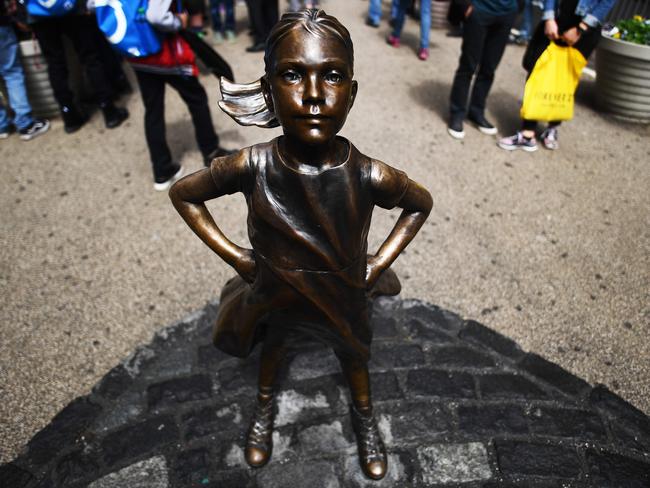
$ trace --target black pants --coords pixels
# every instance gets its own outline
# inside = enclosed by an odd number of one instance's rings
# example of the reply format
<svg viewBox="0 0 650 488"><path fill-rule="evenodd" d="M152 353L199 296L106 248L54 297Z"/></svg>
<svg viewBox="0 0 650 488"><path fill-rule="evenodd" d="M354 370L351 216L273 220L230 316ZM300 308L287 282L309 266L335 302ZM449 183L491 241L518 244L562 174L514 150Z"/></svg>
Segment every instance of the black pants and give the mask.
<svg viewBox="0 0 650 488"><path fill-rule="evenodd" d="M48 64L48 73L55 97L60 106L73 106L74 96L68 84L68 69L63 40L64 35L69 38L89 79L99 103L108 102L113 94L101 57L98 42L96 22L94 16L82 15L70 15L62 17L46 18L38 21L32 26L41 47L44 56Z"/></svg>
<svg viewBox="0 0 650 488"><path fill-rule="evenodd" d="M550 41L544 32L545 22L541 21L538 25L531 39L522 60L522 64L527 73L527 80L530 75L538 59L549 45ZM569 29L578 26L581 21L581 17L575 15L575 11L577 4L577 0L562 0L557 18L558 28L560 35ZM587 60L597 45L601 37L600 28L591 28L585 33L581 34L580 39L572 46L577 49ZM523 120L522 125L523 130L528 130L535 131L537 128L537 121L531 120ZM548 122L550 127L556 127L560 125L561 121Z"/></svg>
<svg viewBox="0 0 650 488"><path fill-rule="evenodd" d="M278 4L278 0L248 0L250 19L251 23L254 28L255 44L265 42L272 28L278 21L279 17Z"/></svg>
<svg viewBox="0 0 650 488"><path fill-rule="evenodd" d="M455 74L450 97L450 114L452 118L464 118L468 110L470 115L483 115L488 94L494 79L494 73L500 61L506 46L509 33L516 16L516 12L504 15L496 16L474 10L463 24L463 39L458 69ZM467 105L471 82L475 78L468 109Z"/></svg>
<svg viewBox="0 0 650 488"><path fill-rule="evenodd" d="M172 86L179 94L188 107L194 127L197 142L204 159L218 148L219 140L214 129L205 90L196 77L192 76L169 74L156 74L135 70L145 109L145 133L156 182L164 182L178 170L179 166L172 162L172 156L166 141L164 111L164 96L166 83Z"/></svg>

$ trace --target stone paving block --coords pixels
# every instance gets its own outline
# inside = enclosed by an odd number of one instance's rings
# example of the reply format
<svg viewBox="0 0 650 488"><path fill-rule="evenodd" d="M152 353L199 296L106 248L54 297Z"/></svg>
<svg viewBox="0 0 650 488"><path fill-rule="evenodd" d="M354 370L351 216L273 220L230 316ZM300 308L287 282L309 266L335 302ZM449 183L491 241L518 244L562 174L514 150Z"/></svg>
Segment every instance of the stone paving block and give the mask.
<svg viewBox="0 0 650 488"><path fill-rule="evenodd" d="M496 365L494 359L485 353L479 352L469 347L461 345L455 346L444 346L428 350L429 363L438 366L456 367L465 368L480 368L493 367Z"/></svg>
<svg viewBox="0 0 650 488"><path fill-rule="evenodd" d="M219 350L212 344L205 344L199 346L197 350L197 362L199 366L203 368L208 372L215 372L223 366L228 365L232 362L232 358Z"/></svg>
<svg viewBox="0 0 650 488"><path fill-rule="evenodd" d="M531 374L543 380L569 395L578 395L590 388L590 384L570 373L558 365L550 362L536 354L528 353L518 362L519 366Z"/></svg>
<svg viewBox="0 0 650 488"><path fill-rule="evenodd" d="M395 367L412 367L418 365L424 364L425 360L423 352L419 345L411 344L390 344L376 343L372 345L371 358L368 368L372 371L391 369Z"/></svg>
<svg viewBox="0 0 650 488"><path fill-rule="evenodd" d="M93 473L99 471L100 467L99 459L96 458L97 454L90 455L81 450L76 450L65 456L57 462L54 471L54 475L59 485L64 487L73 485L75 483L88 477L89 473Z"/></svg>
<svg viewBox="0 0 650 488"><path fill-rule="evenodd" d="M647 488L650 484L650 460L646 462L631 458L625 457L611 452L599 451L592 448L586 450L586 459L589 474L592 478L596 486L601 487Z"/></svg>
<svg viewBox="0 0 650 488"><path fill-rule="evenodd" d="M462 405L458 406L457 410L459 422L459 429L464 433L470 435L497 435L508 434L519 435L528 433L528 423L522 407L514 405Z"/></svg>
<svg viewBox="0 0 650 488"><path fill-rule="evenodd" d="M343 475L341 482L341 488L381 488L408 487L412 486L413 478L412 466L405 453L395 452L388 452L387 457L388 469L384 479L377 481L366 478L360 467L358 455L355 453L350 455L344 460Z"/></svg>
<svg viewBox="0 0 650 488"><path fill-rule="evenodd" d="M546 476L550 474L557 478L575 478L581 473L580 462L575 448L556 445L504 440L496 440L495 445L499 466L502 474L510 477L517 475L533 475Z"/></svg>
<svg viewBox="0 0 650 488"><path fill-rule="evenodd" d="M245 427L241 409L237 403L224 406L217 406L211 405L200 409L189 411L182 415L181 419L181 423L184 428L184 439L188 441L214 434L235 433L242 431Z"/></svg>
<svg viewBox="0 0 650 488"><path fill-rule="evenodd" d="M399 335L397 317L383 313L374 313L371 317L371 326L373 333L373 340L378 340L390 338L394 338Z"/></svg>
<svg viewBox="0 0 650 488"><path fill-rule="evenodd" d="M449 333L444 332L431 323L424 324L417 319L411 318L406 323L406 328L410 337L418 340L427 341L437 344L451 343L453 340Z"/></svg>
<svg viewBox="0 0 650 488"><path fill-rule="evenodd" d="M402 306L406 315L417 319L424 324L433 324L438 327L452 333L457 334L463 326L463 321L458 315L433 305L426 304L417 300L404 300Z"/></svg>
<svg viewBox="0 0 650 488"><path fill-rule="evenodd" d="M338 360L334 354L330 349L321 349L309 353L299 354L292 360L289 366L288 377L291 379L300 381L302 380L311 379L323 376L340 374L341 370Z"/></svg>
<svg viewBox="0 0 650 488"><path fill-rule="evenodd" d="M373 400L378 401L399 399L403 398L403 393L401 389L396 375L392 372L387 372L379 373L375 372L370 375L371 388Z"/></svg>
<svg viewBox="0 0 650 488"><path fill-rule="evenodd" d="M461 372L449 372L426 369L410 370L407 375L406 387L408 391L416 395L421 395L445 397L460 398L474 398L476 397L474 380L470 374Z"/></svg>
<svg viewBox="0 0 650 488"><path fill-rule="evenodd" d="M462 444L442 444L424 445L417 448L417 455L421 470L421 479L425 486L440 484L456 484L490 479L492 475L485 446L481 443L475 442Z"/></svg>
<svg viewBox="0 0 650 488"><path fill-rule="evenodd" d="M150 452L155 448L177 440L179 436L178 427L175 425L173 416L161 416L152 418L138 424L127 426L117 431L112 432L105 437L101 445L102 450L104 454L104 459L107 465L112 465L123 459L129 459Z"/></svg>
<svg viewBox="0 0 650 488"><path fill-rule="evenodd" d="M589 401L590 405L595 408L610 419L610 423L611 429L618 442L628 447L643 451L650 451L650 418L602 385L598 385L590 392Z"/></svg>
<svg viewBox="0 0 650 488"><path fill-rule="evenodd" d="M481 393L483 398L490 399L512 399L516 398L533 399L544 399L548 398L548 394L539 387L523 376L512 374L488 374L486 375L475 376L478 380Z"/></svg>
<svg viewBox="0 0 650 488"><path fill-rule="evenodd" d="M330 423L326 423L310 426L299 430L297 434L298 443L296 447L299 453L314 454L333 453L344 452L356 446L354 439L345 435L341 421L337 419Z"/></svg>
<svg viewBox="0 0 650 488"><path fill-rule="evenodd" d="M19 467L12 463L7 463L0 466L0 482L2 483L0 486L8 488L26 488L34 479L31 473Z"/></svg>
<svg viewBox="0 0 650 488"><path fill-rule="evenodd" d="M125 392L110 404L110 408L103 412L103 415L98 417L91 428L95 432L104 432L118 428L133 422L137 422L141 415L147 410L146 405L146 392L136 387Z"/></svg>
<svg viewBox="0 0 650 488"><path fill-rule="evenodd" d="M277 413L275 419L275 426L281 426L291 424L311 418L317 415L323 415L331 412L332 405L328 401L323 388L323 392L317 390L314 395L306 396L294 390L285 390L280 392L276 397Z"/></svg>
<svg viewBox="0 0 650 488"><path fill-rule="evenodd" d="M108 374L92 389L94 393L107 399L115 399L127 390L131 386L133 379L126 369L121 363L119 365L110 370Z"/></svg>
<svg viewBox="0 0 650 488"><path fill-rule="evenodd" d="M172 481L172 485L189 488L206 484L210 479L210 472L211 454L205 447L191 450L180 452L172 462L169 471L169 476Z"/></svg>
<svg viewBox="0 0 650 488"><path fill-rule="evenodd" d="M397 402L391 405L384 405L381 410L381 415L387 415L390 422L392 435L397 441L420 440L427 439L449 433L453 430L453 419L451 413L445 409L440 405L429 402L415 403Z"/></svg>
<svg viewBox="0 0 650 488"><path fill-rule="evenodd" d="M248 394L257 390L257 380L259 368L258 359L256 357L245 360L236 360L218 371L218 393L224 395Z"/></svg>
<svg viewBox="0 0 650 488"><path fill-rule="evenodd" d="M164 456L157 456L128 466L118 471L105 476L89 484L87 488L169 488L169 482L166 462Z"/></svg>
<svg viewBox="0 0 650 488"><path fill-rule="evenodd" d="M284 465L278 464L273 465L271 464L262 469L257 477L257 483L260 488L267 488L290 487L296 486L297 482L302 486L312 488L345 488L340 483L333 464L325 461L311 461L307 462L297 462Z"/></svg>
<svg viewBox="0 0 650 488"><path fill-rule="evenodd" d="M201 488L252 488L256 487L255 479L251 477L249 470L233 470L231 471L224 471L218 472L210 477L210 482L206 484L201 483ZM187 488L178 486L178 488Z"/></svg>
<svg viewBox="0 0 650 488"><path fill-rule="evenodd" d="M597 414L588 411L569 409L554 409L543 407L537 407L532 409L529 415L531 430L534 434L553 436L568 437L593 440L606 440L606 432L600 418Z"/></svg>
<svg viewBox="0 0 650 488"><path fill-rule="evenodd" d="M29 443L27 456L32 464L39 465L44 464L55 458L62 446L71 445L97 417L102 410L101 406L92 402L86 396L74 400L56 415L50 424L33 437Z"/></svg>
<svg viewBox="0 0 650 488"><path fill-rule="evenodd" d="M210 378L206 375L192 375L194 376L176 378L163 382L150 385L147 389L148 404L149 410L160 410L183 403L209 399L212 395L212 383Z"/></svg>
<svg viewBox="0 0 650 488"><path fill-rule="evenodd" d="M508 338L496 332L473 320L468 320L458 335L461 339L470 340L481 344L499 353L512 359L517 359L521 357L525 354L515 342Z"/></svg>

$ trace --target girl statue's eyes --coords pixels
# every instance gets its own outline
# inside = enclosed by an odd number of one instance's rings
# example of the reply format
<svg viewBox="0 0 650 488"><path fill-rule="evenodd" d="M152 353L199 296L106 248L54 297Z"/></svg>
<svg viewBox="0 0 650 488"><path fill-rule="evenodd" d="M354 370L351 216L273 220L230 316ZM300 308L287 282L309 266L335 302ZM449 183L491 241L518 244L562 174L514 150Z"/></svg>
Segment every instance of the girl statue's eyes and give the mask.
<svg viewBox="0 0 650 488"><path fill-rule="evenodd" d="M282 74L282 78L286 81L291 82L297 81L301 78L297 72L289 70L290 71L286 71Z"/></svg>
<svg viewBox="0 0 650 488"><path fill-rule="evenodd" d="M336 72L328 72L325 77L326 81L330 82L331 83L339 83L343 81L343 76L340 74Z"/></svg>

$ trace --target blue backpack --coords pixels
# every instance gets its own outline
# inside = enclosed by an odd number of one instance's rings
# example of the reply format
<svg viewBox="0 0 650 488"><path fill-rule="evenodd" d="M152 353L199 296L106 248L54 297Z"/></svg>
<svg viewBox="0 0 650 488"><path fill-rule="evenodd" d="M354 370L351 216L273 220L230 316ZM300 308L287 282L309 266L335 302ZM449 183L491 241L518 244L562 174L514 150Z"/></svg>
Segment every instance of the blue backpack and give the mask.
<svg viewBox="0 0 650 488"><path fill-rule="evenodd" d="M162 48L160 34L146 21L147 0L95 0L95 10L97 22L99 27L113 47L123 54L129 57L143 57L158 53Z"/></svg>
<svg viewBox="0 0 650 488"><path fill-rule="evenodd" d="M29 15L36 17L58 17L66 15L72 12L76 6L76 0L27 0L27 11Z"/></svg>

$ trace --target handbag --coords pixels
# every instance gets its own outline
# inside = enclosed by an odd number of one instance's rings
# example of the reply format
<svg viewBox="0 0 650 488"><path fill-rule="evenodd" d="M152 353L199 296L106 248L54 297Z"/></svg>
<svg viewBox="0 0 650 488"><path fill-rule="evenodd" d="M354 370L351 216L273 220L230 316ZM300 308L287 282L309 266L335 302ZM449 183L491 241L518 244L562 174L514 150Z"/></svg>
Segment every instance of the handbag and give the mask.
<svg viewBox="0 0 650 488"><path fill-rule="evenodd" d="M577 49L569 46L560 46L552 41L538 59L525 85L523 102L520 112L521 119L540 121L560 121L572 119L574 110L574 95L583 69L588 62Z"/></svg>

